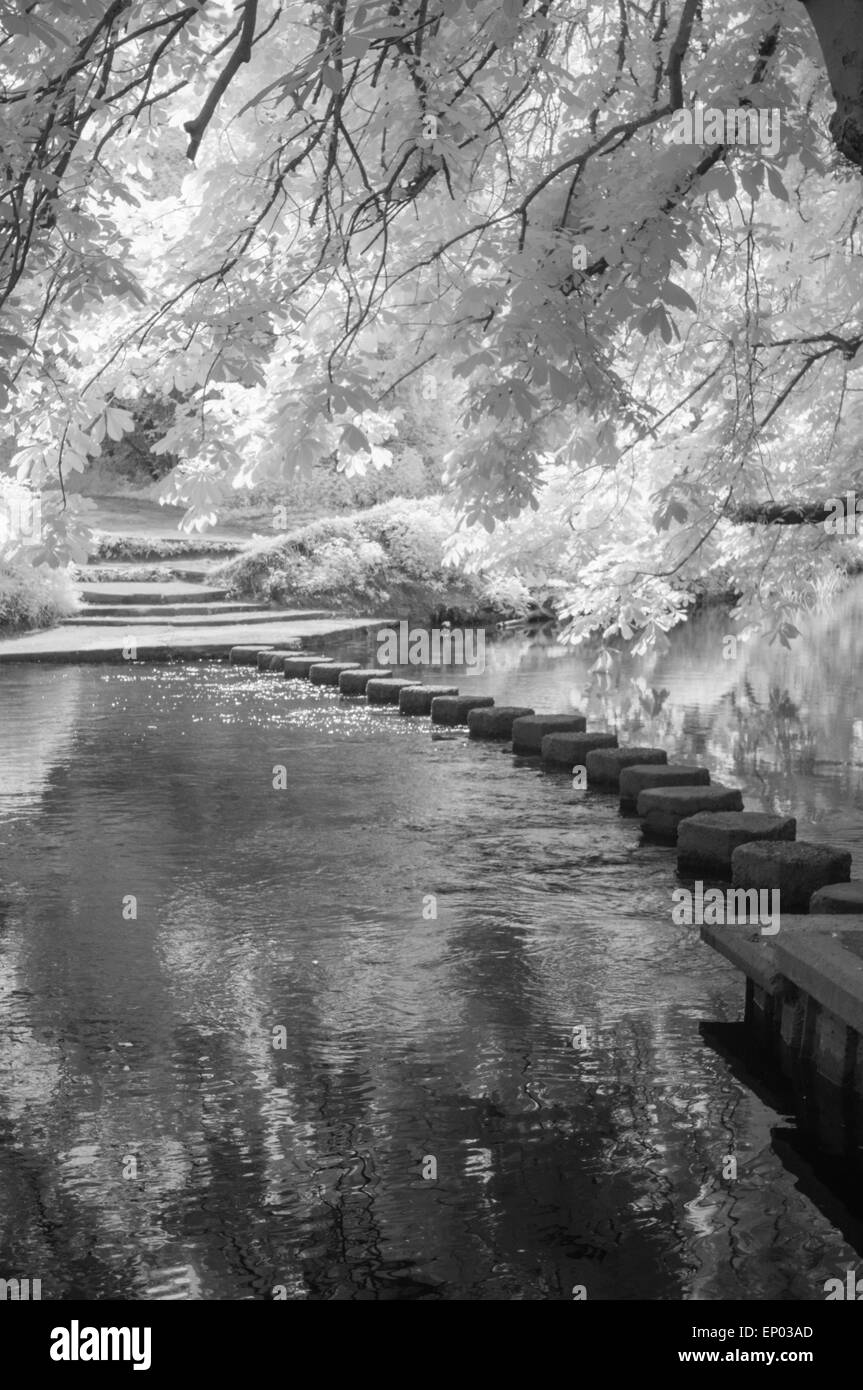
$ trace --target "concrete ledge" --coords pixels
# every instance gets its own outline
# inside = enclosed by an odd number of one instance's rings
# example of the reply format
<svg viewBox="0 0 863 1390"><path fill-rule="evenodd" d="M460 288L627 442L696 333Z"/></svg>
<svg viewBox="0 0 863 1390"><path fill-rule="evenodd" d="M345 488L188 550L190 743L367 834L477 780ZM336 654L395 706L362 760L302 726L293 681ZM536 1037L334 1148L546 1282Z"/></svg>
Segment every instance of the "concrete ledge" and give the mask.
<svg viewBox="0 0 863 1390"><path fill-rule="evenodd" d="M863 927L852 927L846 915L797 916L782 914L780 932L774 942L777 964L782 974L814 999L844 1024L863 1034Z"/></svg>
<svg viewBox="0 0 863 1390"><path fill-rule="evenodd" d="M232 646L229 655L230 664L239 665L257 666L259 654L263 652L270 652L275 649L271 646L262 647L249 645Z"/></svg>
<svg viewBox="0 0 863 1390"><path fill-rule="evenodd" d="M350 662L342 663L328 660L321 663L317 663L309 669L309 679L312 684L321 685L337 686L341 672L359 669L359 662Z"/></svg>
<svg viewBox="0 0 863 1390"><path fill-rule="evenodd" d="M583 766L591 750L617 748L617 736L613 734L584 732L559 732L546 735L541 742L541 755L545 763L570 769L576 765Z"/></svg>
<svg viewBox="0 0 863 1390"><path fill-rule="evenodd" d="M586 728L586 718L577 712L570 713L521 716L514 720L512 728L513 754L531 756L540 756L542 739L549 734L559 732L584 732Z"/></svg>
<svg viewBox="0 0 863 1390"><path fill-rule="evenodd" d="M667 753L663 749L647 747L633 747L621 748L611 747L594 749L587 754L585 762L588 786L605 787L619 790L619 778L623 769L635 765L667 765Z"/></svg>
<svg viewBox="0 0 863 1390"><path fill-rule="evenodd" d="M366 688L367 699L370 704L381 705L397 705L401 690L419 684L419 682L397 678L376 677L368 681Z"/></svg>
<svg viewBox="0 0 863 1390"><path fill-rule="evenodd" d="M359 668L343 670L339 673L338 682L339 692L344 695L364 695L369 681L373 679L383 679L391 676L391 671L380 667L367 669Z"/></svg>
<svg viewBox="0 0 863 1390"><path fill-rule="evenodd" d="M850 879L851 853L833 847L802 841L760 841L739 846L732 852L732 880L734 887L780 889L780 912L804 913L808 910L810 898L818 888L837 882L846 882Z"/></svg>
<svg viewBox="0 0 863 1390"><path fill-rule="evenodd" d="M681 822L678 831L678 869L682 874L688 868L730 876L732 851L741 844L761 840L780 840L793 841L796 836L796 820L792 817L784 817L754 812L715 812L703 811L690 816Z"/></svg>
<svg viewBox="0 0 863 1390"><path fill-rule="evenodd" d="M706 810L742 811L743 805L742 794L739 789L726 787L720 783L706 786L655 787L646 789L639 794L636 807L644 833L655 837L676 842L679 824L687 817Z"/></svg>
<svg viewBox="0 0 863 1390"><path fill-rule="evenodd" d="M286 679L293 679L308 678L309 671L313 665L324 662L328 659L322 654L315 654L303 653L303 654L286 658L283 664L283 671Z"/></svg>
<svg viewBox="0 0 863 1390"><path fill-rule="evenodd" d="M831 884L820 888L812 895L809 905L809 914L863 914L863 880L853 879L849 881Z"/></svg>
<svg viewBox="0 0 863 1390"><path fill-rule="evenodd" d="M431 712L432 701L437 697L459 695L459 687L451 686L431 686L417 685L406 687L400 691L398 698L399 711L406 716L428 716Z"/></svg>
<svg viewBox="0 0 863 1390"><path fill-rule="evenodd" d="M496 739L511 740L513 724L516 719L533 715L534 709L527 707L477 707L470 711L468 717L468 729L471 738Z"/></svg>
<svg viewBox="0 0 863 1390"><path fill-rule="evenodd" d="M635 811L639 794L647 789L682 786L705 786L710 784L710 774L707 768L688 764L646 765L635 764L625 768L619 774L620 809Z"/></svg>
<svg viewBox="0 0 863 1390"><path fill-rule="evenodd" d="M782 983L775 952L775 938L767 938L761 935L759 928L747 925L702 925L700 929L701 940L713 948L739 969L761 989L770 995L778 994Z"/></svg>
<svg viewBox="0 0 863 1390"><path fill-rule="evenodd" d="M453 726L467 724L469 712L474 708L489 707L494 704L493 698L488 696L462 696L439 696L433 699L431 705L431 719L434 724Z"/></svg>

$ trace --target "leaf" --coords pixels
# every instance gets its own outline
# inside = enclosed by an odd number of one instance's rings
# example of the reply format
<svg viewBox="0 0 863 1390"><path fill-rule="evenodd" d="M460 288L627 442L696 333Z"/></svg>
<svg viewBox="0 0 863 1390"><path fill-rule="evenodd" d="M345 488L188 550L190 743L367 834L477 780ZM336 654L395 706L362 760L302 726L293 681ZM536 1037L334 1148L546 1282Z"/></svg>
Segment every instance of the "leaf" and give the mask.
<svg viewBox="0 0 863 1390"><path fill-rule="evenodd" d="M769 164L766 166L768 187L773 195L785 202L789 202L789 195L784 183L779 173L774 166Z"/></svg>
<svg viewBox="0 0 863 1390"><path fill-rule="evenodd" d="M736 195L736 182L733 174L725 164L720 161L716 164L702 177L700 187L705 192L717 192L722 200L727 201Z"/></svg>
<svg viewBox="0 0 863 1390"><path fill-rule="evenodd" d="M660 288L660 295L664 302L675 307L687 309L694 313L698 313L698 306L689 294L680 286L668 279Z"/></svg>
<svg viewBox="0 0 863 1390"><path fill-rule="evenodd" d="M122 440L123 434L133 430L135 425L134 417L127 411L114 407L106 407L105 414L105 423L109 439L116 441Z"/></svg>
<svg viewBox="0 0 863 1390"><path fill-rule="evenodd" d="M362 452L371 453L371 446L365 434L355 426L349 424L344 427L341 438L340 447L344 447L350 453Z"/></svg>
<svg viewBox="0 0 863 1390"><path fill-rule="evenodd" d="M0 333L0 356L8 357L21 350L28 350L30 346L28 342L17 334L9 333Z"/></svg>
<svg viewBox="0 0 863 1390"><path fill-rule="evenodd" d="M550 389L553 396L559 401L571 401L575 399L578 389L575 381L549 364L548 372Z"/></svg>
<svg viewBox="0 0 863 1390"><path fill-rule="evenodd" d="M341 92L343 85L343 81L341 73L336 69L328 65L324 65L321 71L321 79L324 85L335 94Z"/></svg>

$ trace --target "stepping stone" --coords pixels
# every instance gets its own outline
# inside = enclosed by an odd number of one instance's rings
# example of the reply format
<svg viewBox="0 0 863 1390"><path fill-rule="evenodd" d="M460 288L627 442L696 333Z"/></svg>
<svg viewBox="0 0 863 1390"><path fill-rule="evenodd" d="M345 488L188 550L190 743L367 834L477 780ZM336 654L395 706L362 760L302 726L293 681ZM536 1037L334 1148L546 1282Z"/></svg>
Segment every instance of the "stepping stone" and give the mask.
<svg viewBox="0 0 863 1390"><path fill-rule="evenodd" d="M283 673L285 659L296 657L296 650L289 650L272 649L259 651L257 659L258 671Z"/></svg>
<svg viewBox="0 0 863 1390"><path fill-rule="evenodd" d="M286 657L283 668L285 679L291 679L308 678L309 672L312 666L326 661L328 659L322 654L309 654L305 653L299 656Z"/></svg>
<svg viewBox="0 0 863 1390"><path fill-rule="evenodd" d="M338 678L338 685L340 693L344 695L364 695L369 681L376 678L381 679L390 677L392 672L388 669L379 667L367 669L361 668L341 671Z"/></svg>
<svg viewBox="0 0 863 1390"><path fill-rule="evenodd" d="M661 765L657 764L644 765L636 764L622 770L619 779L620 805L621 810L635 810L638 797L643 790L656 787L705 786L710 784L710 774L708 769L696 765L674 764Z"/></svg>
<svg viewBox="0 0 863 1390"><path fill-rule="evenodd" d="M370 704L398 704L400 692L404 689L420 683L416 681L396 678L374 678L366 684L366 696Z"/></svg>
<svg viewBox="0 0 863 1390"><path fill-rule="evenodd" d="M515 719L532 715L536 712L530 707L476 707L469 712L468 717L469 736L473 738L497 739L510 740Z"/></svg>
<svg viewBox="0 0 863 1390"><path fill-rule="evenodd" d="M434 698L431 705L431 718L433 723L451 726L467 724L470 711L476 708L486 708L494 705L494 699L489 696L473 696L447 695Z"/></svg>
<svg viewBox="0 0 863 1390"><path fill-rule="evenodd" d="M575 765L584 766L588 753L597 748L613 748L617 746L617 736L613 734L584 732L585 733L555 733L544 736L541 745L541 755L545 763L570 769Z"/></svg>
<svg viewBox="0 0 863 1390"><path fill-rule="evenodd" d="M400 692L398 698L399 711L404 715L429 715L431 711L432 700L438 697L458 695L459 691L458 687L452 686L432 686L417 685L404 687Z"/></svg>
<svg viewBox="0 0 863 1390"><path fill-rule="evenodd" d="M742 794L739 789L726 787L720 783L706 786L675 786L647 788L639 794L636 808L644 832L651 836L672 841L676 840L680 821L702 811L728 811L739 812L743 810Z"/></svg>
<svg viewBox="0 0 863 1390"><path fill-rule="evenodd" d="M710 812L704 811L688 817L680 824L678 834L678 868L681 872L690 867L730 877L732 852L741 844L758 841L793 841L796 837L796 819L755 812Z"/></svg>
<svg viewBox="0 0 863 1390"><path fill-rule="evenodd" d="M359 669L359 662L350 662L342 663L327 660L310 666L308 677L311 684L337 686L341 672Z"/></svg>
<svg viewBox="0 0 863 1390"><path fill-rule="evenodd" d="M606 787L619 790L619 778L623 769L635 765L650 765L667 764L667 753L664 749L645 747L633 747L621 748L611 747L609 748L598 748L588 752L585 760L588 786Z"/></svg>
<svg viewBox="0 0 863 1390"><path fill-rule="evenodd" d="M818 889L811 897L809 907L809 914L863 914L863 880L853 879L847 882L832 883Z"/></svg>
<svg viewBox="0 0 863 1390"><path fill-rule="evenodd" d="M513 753L517 755L530 756L540 756L542 740L547 735L558 732L586 732L586 718L575 711L570 713L521 716L514 720L512 728Z"/></svg>
<svg viewBox="0 0 863 1390"><path fill-rule="evenodd" d="M229 657L230 663L236 665L242 665L257 666L259 654L263 651L271 651L275 649L271 646L265 647L245 645L231 647Z"/></svg>
<svg viewBox="0 0 863 1390"><path fill-rule="evenodd" d="M804 913L808 910L810 898L819 888L849 882L852 857L850 852L824 845L807 842L763 841L740 846L732 853L732 882L735 887L779 889L781 912Z"/></svg>

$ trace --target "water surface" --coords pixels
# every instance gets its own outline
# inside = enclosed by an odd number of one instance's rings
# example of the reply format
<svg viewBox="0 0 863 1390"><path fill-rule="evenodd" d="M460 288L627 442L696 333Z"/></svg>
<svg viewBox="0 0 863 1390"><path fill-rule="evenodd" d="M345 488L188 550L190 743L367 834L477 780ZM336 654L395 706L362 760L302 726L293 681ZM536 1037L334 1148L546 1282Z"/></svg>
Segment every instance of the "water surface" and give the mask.
<svg viewBox="0 0 863 1390"><path fill-rule="evenodd" d="M820 1198L788 1147L800 1136L795 1119L747 1084L701 1026L741 1018L742 977L671 918L674 851L643 842L611 797L573 792L567 778L460 735L432 739L429 722L224 664L173 666L0 667L0 1276L42 1278L43 1298L298 1299L568 1299L583 1284L590 1299L815 1299L861 1250L854 1212ZM747 807L798 815L798 836L857 848L863 812L863 715L858 694L863 598L853 591L790 652L750 643L733 662L721 655L727 618L710 612L673 637L670 652L605 672L545 637L514 637L491 646L484 675L460 677L461 689L547 710L585 708L593 727L618 727L621 742L658 743L745 789ZM375 643L362 637L341 650L368 659ZM587 1028L585 1049L571 1046L573 1028ZM721 1177L729 1155L737 1159L737 1180Z"/></svg>

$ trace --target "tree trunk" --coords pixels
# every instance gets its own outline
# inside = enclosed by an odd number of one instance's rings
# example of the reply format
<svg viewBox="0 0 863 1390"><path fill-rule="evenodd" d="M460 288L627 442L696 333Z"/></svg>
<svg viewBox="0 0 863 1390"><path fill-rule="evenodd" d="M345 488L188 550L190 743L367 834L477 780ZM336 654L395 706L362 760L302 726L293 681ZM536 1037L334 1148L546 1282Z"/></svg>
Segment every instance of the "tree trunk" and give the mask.
<svg viewBox="0 0 863 1390"><path fill-rule="evenodd" d="M830 122L830 133L837 149L851 162L863 170L863 0L802 0L816 33L837 105Z"/></svg>

